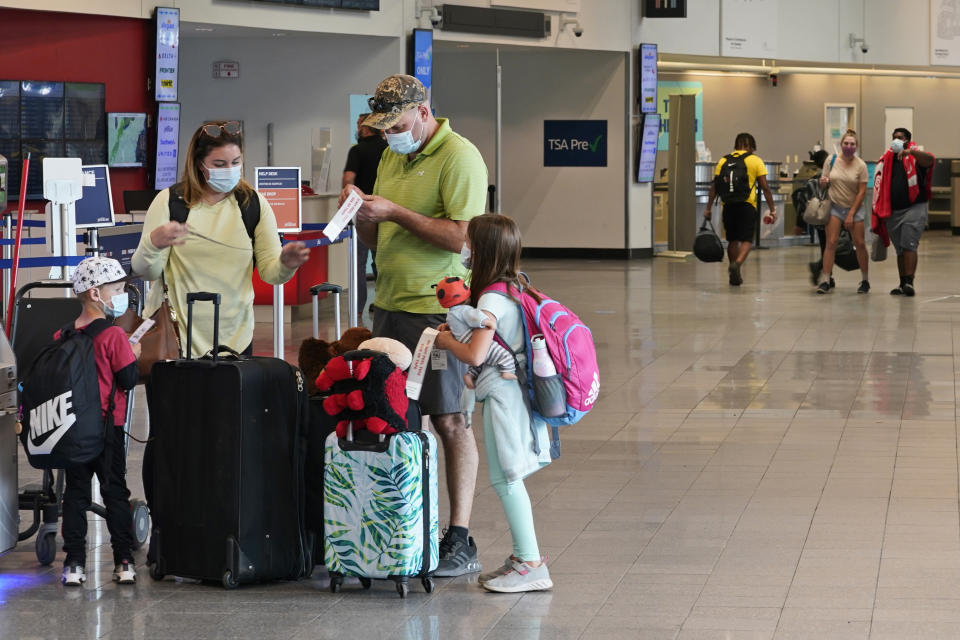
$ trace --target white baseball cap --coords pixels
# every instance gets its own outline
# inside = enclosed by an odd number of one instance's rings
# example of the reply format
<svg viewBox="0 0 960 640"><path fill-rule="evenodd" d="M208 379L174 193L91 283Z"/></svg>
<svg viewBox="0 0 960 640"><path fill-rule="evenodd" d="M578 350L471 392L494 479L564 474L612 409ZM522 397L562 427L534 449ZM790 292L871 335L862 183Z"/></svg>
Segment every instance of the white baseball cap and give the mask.
<svg viewBox="0 0 960 640"><path fill-rule="evenodd" d="M95 256L84 259L76 268L73 277L73 288L75 293L79 294L90 289L107 284L129 280L131 276L127 274L116 259Z"/></svg>

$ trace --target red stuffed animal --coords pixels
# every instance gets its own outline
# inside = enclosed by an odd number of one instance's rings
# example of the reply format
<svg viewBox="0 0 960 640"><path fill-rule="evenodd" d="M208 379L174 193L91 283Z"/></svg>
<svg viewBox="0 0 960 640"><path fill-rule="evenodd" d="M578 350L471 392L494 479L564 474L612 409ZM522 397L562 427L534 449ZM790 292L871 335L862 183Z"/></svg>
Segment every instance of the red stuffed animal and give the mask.
<svg viewBox="0 0 960 640"><path fill-rule="evenodd" d="M327 414L337 419L336 431L339 438L346 437L348 424L352 422L355 430L365 429L378 434L391 434L408 428L406 416L409 401L405 392L406 376L386 354L379 353L373 356L350 362L339 356L329 361L316 380L317 389L322 392L332 392L323 402L323 407Z"/></svg>

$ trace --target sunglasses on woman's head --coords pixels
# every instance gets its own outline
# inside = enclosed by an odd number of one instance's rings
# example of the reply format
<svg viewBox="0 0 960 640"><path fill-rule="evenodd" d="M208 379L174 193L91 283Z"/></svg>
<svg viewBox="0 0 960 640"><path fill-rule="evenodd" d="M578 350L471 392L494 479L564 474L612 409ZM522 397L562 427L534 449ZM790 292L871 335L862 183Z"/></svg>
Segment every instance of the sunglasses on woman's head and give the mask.
<svg viewBox="0 0 960 640"><path fill-rule="evenodd" d="M208 136L213 138L220 137L222 133L226 133L228 135L235 136L241 133L241 124L237 121L229 121L222 124L209 123L211 124L205 124L202 128L202 132Z"/></svg>

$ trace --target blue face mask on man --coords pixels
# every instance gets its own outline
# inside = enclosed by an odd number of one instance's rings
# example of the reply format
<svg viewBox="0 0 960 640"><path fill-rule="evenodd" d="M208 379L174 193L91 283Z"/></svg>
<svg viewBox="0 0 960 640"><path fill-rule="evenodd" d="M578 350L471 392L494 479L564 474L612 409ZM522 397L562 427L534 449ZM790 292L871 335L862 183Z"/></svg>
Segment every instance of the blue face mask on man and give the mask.
<svg viewBox="0 0 960 640"><path fill-rule="evenodd" d="M221 168L213 168L207 167L209 174L207 181L207 185L215 191L222 193L230 193L237 186L243 174L242 163L234 166Z"/></svg>
<svg viewBox="0 0 960 640"><path fill-rule="evenodd" d="M421 126L420 136L415 140L412 133L413 126L409 130L394 134L386 133L386 139L390 149L398 154L405 155L416 152L419 148L422 142L423 126ZM416 119L419 123L419 118Z"/></svg>

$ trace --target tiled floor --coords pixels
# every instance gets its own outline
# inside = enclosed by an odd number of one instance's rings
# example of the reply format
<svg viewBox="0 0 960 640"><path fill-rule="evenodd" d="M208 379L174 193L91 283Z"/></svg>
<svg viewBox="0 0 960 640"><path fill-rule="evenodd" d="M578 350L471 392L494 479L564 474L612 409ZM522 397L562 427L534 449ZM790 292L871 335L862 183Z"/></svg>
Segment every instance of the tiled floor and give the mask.
<svg viewBox="0 0 960 640"><path fill-rule="evenodd" d="M857 274L840 273L834 294L814 296L805 266L816 250L804 247L755 252L744 270L744 287L727 286L725 266L670 259L631 262L529 261L534 282L573 306L594 330L604 387L596 410L564 433L564 456L528 481L540 537L556 585L551 593L496 595L483 592L472 579L440 580L432 596L415 586L404 602L386 582L365 593L353 584L337 595L329 594L321 567L313 579L230 590L169 580L154 584L142 569L136 587L113 586L103 523L91 528L92 578L83 589L65 590L58 582L59 567L38 567L30 541L0 560L0 635L4 638L387 638L547 640L582 638L730 639L865 638L960 638L960 512L958 508L957 381L960 328L957 241L941 231L925 236L915 299L893 298L887 293L896 280L893 261L872 265L874 292L856 296ZM487 567L497 565L511 548L504 516L481 468L472 529ZM131 487L139 494L140 445L130 455ZM290 354L310 325L298 322L291 337ZM257 347L270 349L269 327L258 331Z"/></svg>

